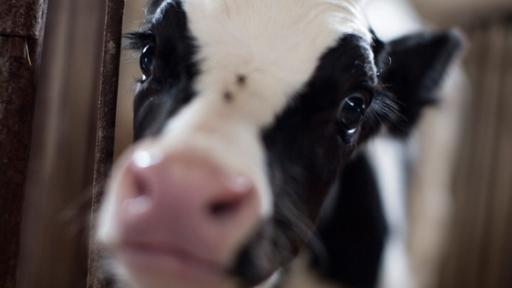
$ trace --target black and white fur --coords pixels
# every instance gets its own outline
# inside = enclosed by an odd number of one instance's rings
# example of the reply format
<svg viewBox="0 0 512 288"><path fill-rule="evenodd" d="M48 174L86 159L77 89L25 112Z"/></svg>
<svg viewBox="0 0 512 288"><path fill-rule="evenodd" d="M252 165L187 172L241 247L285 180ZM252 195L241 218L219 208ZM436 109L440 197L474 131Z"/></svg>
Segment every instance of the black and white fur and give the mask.
<svg viewBox="0 0 512 288"><path fill-rule="evenodd" d="M382 132L389 140L406 138L424 106L435 103L434 93L460 44L458 36L453 33L421 33L384 43L371 31L359 0L153 0L149 5L145 24L140 31L130 35L133 48L141 50L153 46L150 72L139 82L135 103L135 134L140 146L150 139L152 145L165 153L188 146L200 151L227 170L249 175L256 185L261 216L252 226L239 227L230 244L232 264L225 269L231 276L225 287L267 285L296 287L286 277L295 270L294 259L301 259L305 267L335 287L376 287L385 253L400 253L401 249L383 252L390 231L383 206L393 207L393 203L383 203L379 195L380 189L402 189L400 181L393 186L384 187L385 179L379 179L376 169L390 166L379 159L379 149L365 142ZM109 250L118 238L114 214L119 205L116 201L116 176L114 172L99 220L98 239ZM355 131L344 131L339 125L340 105L352 95L362 96L368 105ZM165 282L160 284L148 288L167 287Z"/></svg>

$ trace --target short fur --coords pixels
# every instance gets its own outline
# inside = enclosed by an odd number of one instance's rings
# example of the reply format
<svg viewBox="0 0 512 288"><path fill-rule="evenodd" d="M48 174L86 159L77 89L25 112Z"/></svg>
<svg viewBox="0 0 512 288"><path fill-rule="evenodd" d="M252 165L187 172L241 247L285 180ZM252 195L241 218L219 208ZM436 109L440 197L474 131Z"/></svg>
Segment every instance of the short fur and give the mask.
<svg viewBox="0 0 512 288"><path fill-rule="evenodd" d="M307 249L313 260L312 269L335 283L351 284L355 287L375 287L387 228L376 180L365 155L357 154L357 148L384 129L400 136L411 130L423 107L434 102L434 92L461 41L454 33L425 34L413 36L385 44L368 27L358 1L344 0L218 0L154 0L149 5L145 24L141 30L128 35L131 47L140 51L150 44L155 47L150 77L140 81L134 105L135 115L134 123L136 139L144 142L149 136L156 137L153 144L165 154L187 146L200 152L226 170L250 176L256 185L261 217L253 227L241 227L233 237L234 264L226 269L245 286L260 284L281 268L285 269L301 250ZM362 95L368 106L355 134L347 142L346 131L340 129L338 115L341 103L351 95ZM103 206L98 237L108 247L116 238L114 212L117 204L114 193L119 193L114 176L107 200Z"/></svg>

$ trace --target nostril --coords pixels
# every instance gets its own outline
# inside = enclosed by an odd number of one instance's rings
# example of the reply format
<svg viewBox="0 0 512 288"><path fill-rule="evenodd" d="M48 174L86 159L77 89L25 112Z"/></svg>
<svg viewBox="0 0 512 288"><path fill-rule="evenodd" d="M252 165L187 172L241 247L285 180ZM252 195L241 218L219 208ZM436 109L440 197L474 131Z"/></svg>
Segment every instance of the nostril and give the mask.
<svg viewBox="0 0 512 288"><path fill-rule="evenodd" d="M133 197L140 197L145 195L149 195L150 186L149 179L146 177L136 169L133 169L132 173L133 175L133 180L134 190L133 188L134 193Z"/></svg>
<svg viewBox="0 0 512 288"><path fill-rule="evenodd" d="M131 160L125 170L126 184L123 194L123 198L122 202L123 208L130 217L138 217L152 209L154 198L158 188L158 183L155 177L155 172L158 171L158 165L160 162L160 158L144 150L139 150L134 153Z"/></svg>
<svg viewBox="0 0 512 288"><path fill-rule="evenodd" d="M137 150L133 155L130 163L128 168L130 177L132 178L132 182L134 194L133 197L137 197L150 195L157 188L156 186L158 181L155 180L154 174L159 170L158 166L161 162L161 157L154 152L150 152L145 150Z"/></svg>
<svg viewBox="0 0 512 288"><path fill-rule="evenodd" d="M224 194L212 201L208 208L211 216L215 218L224 218L231 215L235 214L241 210L254 189L253 185L249 178L241 176L235 176L237 177L232 177L226 180L226 184L225 188L227 189Z"/></svg>
<svg viewBox="0 0 512 288"><path fill-rule="evenodd" d="M216 202L215 202L209 206L209 214L215 218L222 218L235 214L240 208L244 199L244 197L240 197L235 199L230 199L220 200Z"/></svg>
<svg viewBox="0 0 512 288"><path fill-rule="evenodd" d="M126 191L124 200L123 201L123 206L125 210L130 215L134 216L143 214L147 211L149 211L152 204L152 189L154 189L150 179L145 171L139 167L135 165L130 165L128 168L127 175L129 175L129 184L131 187Z"/></svg>

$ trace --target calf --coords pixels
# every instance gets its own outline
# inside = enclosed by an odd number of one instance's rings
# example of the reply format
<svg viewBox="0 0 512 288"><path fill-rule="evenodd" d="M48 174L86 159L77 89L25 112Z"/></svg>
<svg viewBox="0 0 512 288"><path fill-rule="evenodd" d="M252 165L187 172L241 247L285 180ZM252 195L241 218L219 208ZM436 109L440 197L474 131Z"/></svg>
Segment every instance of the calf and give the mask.
<svg viewBox="0 0 512 288"><path fill-rule="evenodd" d="M112 266L122 285L138 288L191 287L251 287L259 285L299 287L285 277L301 265L336 286L372 287L376 285L386 237L387 226L379 196L379 178L372 163L378 156L363 144L376 135L384 133L396 138L405 137L419 116L422 108L435 102L434 92L461 43L453 32L415 34L384 44L370 29L358 0L152 0L149 4L145 23L140 31L128 35L132 47L140 52L141 77L134 102L136 143L118 162L113 171L99 218L97 238L112 259Z"/></svg>

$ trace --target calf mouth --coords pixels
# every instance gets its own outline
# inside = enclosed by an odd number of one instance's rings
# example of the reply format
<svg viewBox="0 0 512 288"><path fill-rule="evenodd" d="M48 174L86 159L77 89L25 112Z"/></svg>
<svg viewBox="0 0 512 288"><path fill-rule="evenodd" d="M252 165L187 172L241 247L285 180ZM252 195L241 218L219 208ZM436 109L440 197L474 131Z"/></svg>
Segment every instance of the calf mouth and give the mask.
<svg viewBox="0 0 512 288"><path fill-rule="evenodd" d="M113 251L114 258L130 270L139 273L145 274L149 276L156 275L160 277L172 279L181 283L186 283L187 287L225 287L225 283L230 281L230 276L226 271L225 265L202 256L195 252L177 245L140 241L130 241L121 244Z"/></svg>

